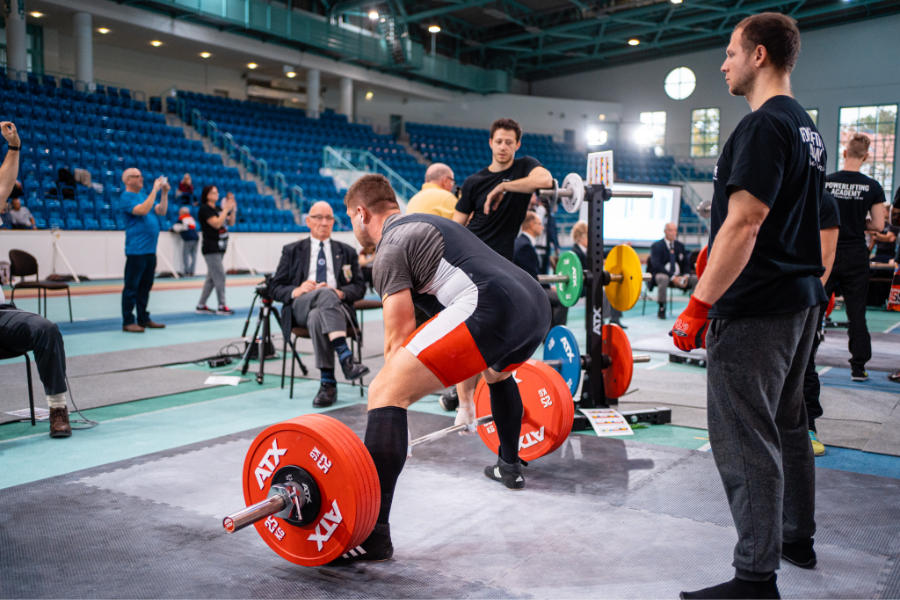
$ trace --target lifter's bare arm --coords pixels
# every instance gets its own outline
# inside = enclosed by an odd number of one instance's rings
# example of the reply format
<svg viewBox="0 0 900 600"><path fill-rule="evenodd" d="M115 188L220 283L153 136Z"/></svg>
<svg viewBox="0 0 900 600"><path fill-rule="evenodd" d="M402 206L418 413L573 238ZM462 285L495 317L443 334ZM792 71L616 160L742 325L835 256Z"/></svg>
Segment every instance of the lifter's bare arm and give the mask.
<svg viewBox="0 0 900 600"><path fill-rule="evenodd" d="M384 348L384 355L386 364L395 352L402 347L403 343L416 328L415 311L410 290L406 289L383 298Z"/></svg>
<svg viewBox="0 0 900 600"><path fill-rule="evenodd" d="M20 150L8 150L0 168L0 211L4 208L15 184L20 162ZM10 146L17 148L21 148L21 142L16 127L12 122L6 121L0 122L0 133Z"/></svg>

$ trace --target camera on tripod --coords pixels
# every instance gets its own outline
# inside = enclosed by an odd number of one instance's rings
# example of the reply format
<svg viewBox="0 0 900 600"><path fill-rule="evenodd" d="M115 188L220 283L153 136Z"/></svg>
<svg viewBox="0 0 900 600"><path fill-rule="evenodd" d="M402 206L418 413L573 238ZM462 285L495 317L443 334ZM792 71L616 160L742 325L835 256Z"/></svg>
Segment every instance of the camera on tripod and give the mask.
<svg viewBox="0 0 900 600"><path fill-rule="evenodd" d="M255 292L264 302L272 302L273 300L271 293L271 288L272 274L265 274L264 280L256 285Z"/></svg>

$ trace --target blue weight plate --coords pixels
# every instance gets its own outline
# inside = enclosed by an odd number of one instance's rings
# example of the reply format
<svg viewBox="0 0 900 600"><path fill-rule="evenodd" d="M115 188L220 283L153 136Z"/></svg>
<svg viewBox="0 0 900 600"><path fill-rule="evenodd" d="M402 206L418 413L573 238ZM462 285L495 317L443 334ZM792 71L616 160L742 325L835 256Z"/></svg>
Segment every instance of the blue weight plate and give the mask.
<svg viewBox="0 0 900 600"><path fill-rule="evenodd" d="M562 365L550 365L560 372L574 398L580 382L582 370L580 353L576 339L572 331L563 326L555 326L549 332L545 341L543 357L543 361L559 360Z"/></svg>

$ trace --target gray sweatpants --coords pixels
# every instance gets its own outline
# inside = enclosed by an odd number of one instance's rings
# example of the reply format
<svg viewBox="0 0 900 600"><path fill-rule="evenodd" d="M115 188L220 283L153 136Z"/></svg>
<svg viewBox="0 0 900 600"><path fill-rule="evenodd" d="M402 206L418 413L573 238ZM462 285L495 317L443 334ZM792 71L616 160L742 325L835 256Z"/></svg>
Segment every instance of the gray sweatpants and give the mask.
<svg viewBox="0 0 900 600"><path fill-rule="evenodd" d="M308 328L314 350L317 369L333 369L335 362L335 352L328 337L328 333L347 330L347 321L341 305L341 301L333 289L327 288L321 288L304 294L294 299L291 305L294 324Z"/></svg>
<svg viewBox="0 0 900 600"><path fill-rule="evenodd" d="M708 378L708 426L711 449L724 486L738 535L733 564L740 578L763 580L779 567L782 541L793 542L812 537L815 531L814 510L814 460L807 432L807 419L802 390L803 377L815 330L815 310L805 309L796 313L774 316L712 320L707 334Z"/></svg>
<svg viewBox="0 0 900 600"><path fill-rule="evenodd" d="M223 253L214 253L210 254L202 254L207 265L207 274L198 304L201 306L205 305L214 287L215 287L219 307L226 307L225 296L225 280L226 276L223 261Z"/></svg>

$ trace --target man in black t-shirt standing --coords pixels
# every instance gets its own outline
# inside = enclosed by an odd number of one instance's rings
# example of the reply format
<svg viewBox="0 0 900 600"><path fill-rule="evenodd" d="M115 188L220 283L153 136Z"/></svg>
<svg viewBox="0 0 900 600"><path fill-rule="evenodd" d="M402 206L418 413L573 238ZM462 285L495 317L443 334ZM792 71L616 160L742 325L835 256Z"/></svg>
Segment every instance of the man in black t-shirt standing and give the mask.
<svg viewBox="0 0 900 600"><path fill-rule="evenodd" d="M823 415L823 410L820 403L820 381L816 370L815 359L818 348L824 336L823 323L827 309L827 304L823 304L818 307L816 316L817 332L815 336L804 376L803 387L803 392L807 415L810 442L815 456L825 455L825 445L819 441L815 420ZM820 278L823 286L829 277L833 266L840 226L840 217L835 198L826 191L822 196L822 201L820 207L820 240L822 255L822 261L825 271Z"/></svg>
<svg viewBox="0 0 900 600"><path fill-rule="evenodd" d="M492 154L492 161L490 165L466 179L452 220L465 226L487 245L509 261L513 263L515 242L529 207L532 195L536 190L550 188L553 184L552 174L536 159L527 155L516 159L515 153L521 147L522 129L514 119L500 118L491 125L489 143ZM474 392L479 375L458 384L459 410L456 420L457 424L471 422L474 418Z"/></svg>
<svg viewBox="0 0 900 600"><path fill-rule="evenodd" d="M850 352L851 380L864 381L868 378L865 365L871 357L871 341L866 322L866 303L868 292L869 268L869 252L865 238L866 230L880 232L884 227L884 211L885 195L883 189L877 181L859 172L862 165L868 158L869 136L857 132L849 140L843 154L845 168L826 177L826 188L837 200L841 223L834 266L826 286L826 295L838 291L843 297L848 320L848 347Z"/></svg>
<svg viewBox="0 0 900 600"><path fill-rule="evenodd" d="M534 158L527 155L516 159L515 154L520 147L522 130L518 123L511 119L505 118L496 120L491 126L489 143L492 154L491 165L465 179L453 219L468 228L491 248L509 260L513 260L514 244L528 209L532 193L537 190L553 187L552 174Z"/></svg>
<svg viewBox="0 0 900 600"><path fill-rule="evenodd" d="M733 557L735 577L726 583L692 592L682 592L682 598L779 598L775 572L782 558L807 569L816 563L812 537L814 533L814 464L801 385L816 326L816 307L826 300L820 278L823 272L819 232L819 205L824 186L825 148L817 129L802 106L791 95L790 74L800 50L800 36L794 19L778 13L763 13L745 18L734 28L722 68L730 93L746 97L752 112L741 120L725 144L715 167L708 264L685 310L671 331L676 345L683 350L706 346L708 359L708 429L711 448L726 494L738 535Z"/></svg>

